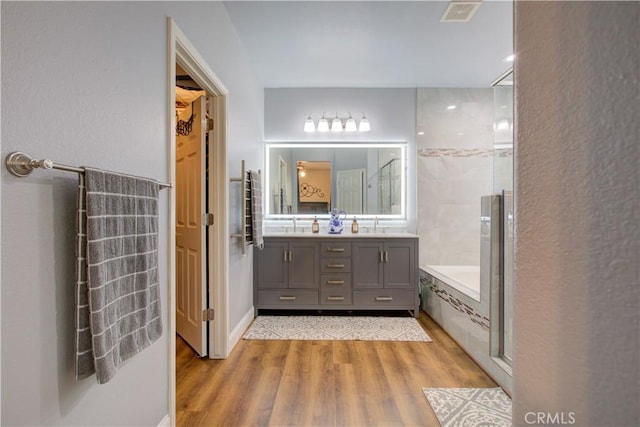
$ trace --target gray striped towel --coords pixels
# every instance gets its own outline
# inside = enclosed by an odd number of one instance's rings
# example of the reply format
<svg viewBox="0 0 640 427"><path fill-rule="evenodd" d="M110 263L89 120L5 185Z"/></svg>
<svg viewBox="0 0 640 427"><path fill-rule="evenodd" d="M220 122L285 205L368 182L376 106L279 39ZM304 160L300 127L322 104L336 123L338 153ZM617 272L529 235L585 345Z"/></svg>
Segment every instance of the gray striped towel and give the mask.
<svg viewBox="0 0 640 427"><path fill-rule="evenodd" d="M249 171L250 179L251 205L252 230L253 234L252 238L254 246L261 250L264 248L264 244L262 226L262 221L263 217L262 210L262 194L261 175L256 171Z"/></svg>
<svg viewBox="0 0 640 427"><path fill-rule="evenodd" d="M76 347L75 362L77 379L86 378L95 372L98 383L103 384L112 379L121 364L158 339L162 333L158 271L158 198L159 186L156 181L92 169L85 168L85 175L79 174L76 263Z"/></svg>

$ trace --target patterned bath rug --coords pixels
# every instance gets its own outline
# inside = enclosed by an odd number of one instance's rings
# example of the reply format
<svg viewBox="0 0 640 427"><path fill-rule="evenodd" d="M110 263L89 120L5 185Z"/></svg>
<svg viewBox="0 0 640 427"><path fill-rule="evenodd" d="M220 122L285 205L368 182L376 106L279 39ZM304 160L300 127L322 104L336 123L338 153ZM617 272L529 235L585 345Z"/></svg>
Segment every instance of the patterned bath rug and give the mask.
<svg viewBox="0 0 640 427"><path fill-rule="evenodd" d="M423 388L424 394L436 415L441 427L477 427L484 426L511 427L512 405L511 399L507 396L501 388Z"/></svg>
<svg viewBox="0 0 640 427"><path fill-rule="evenodd" d="M374 341L398 341L431 342L431 340L419 323L416 318L354 316L258 316L243 337L244 339L265 340L351 340Z"/></svg>

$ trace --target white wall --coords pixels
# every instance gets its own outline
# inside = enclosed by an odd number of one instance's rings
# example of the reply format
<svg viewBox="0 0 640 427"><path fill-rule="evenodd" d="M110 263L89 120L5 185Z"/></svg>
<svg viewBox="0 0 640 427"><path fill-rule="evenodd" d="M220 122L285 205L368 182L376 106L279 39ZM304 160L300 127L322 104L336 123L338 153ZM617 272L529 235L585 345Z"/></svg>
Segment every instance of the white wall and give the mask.
<svg viewBox="0 0 640 427"><path fill-rule="evenodd" d="M414 233L416 229L416 159L415 128L416 90L412 88L390 89L344 88L293 88L272 88L265 90L265 139L270 142L281 141L293 141L297 142L312 141L347 141L392 142L406 141L408 143L407 156L408 171L407 176L407 210L408 230ZM342 117L350 111L358 120L363 112L371 122L371 131L364 133L303 133L303 124L309 113L321 114L325 112L335 116L336 112ZM313 116L316 121L319 117Z"/></svg>
<svg viewBox="0 0 640 427"><path fill-rule="evenodd" d="M516 217L517 221L515 311L514 425L525 425L528 412L563 414L566 423L574 412L575 426L637 426L640 419L640 333L639 322L640 198L639 193L640 137L640 2L515 2L516 100L517 110Z"/></svg>
<svg viewBox="0 0 640 427"><path fill-rule="evenodd" d="M239 169L239 158L246 158L251 169L261 164L263 92L251 74L223 5L219 2L141 3L108 2L70 3L2 2L2 158L15 149L71 165L88 165L167 180L167 16L171 16L229 90L229 173ZM75 185L78 178L72 173L57 171L37 171L29 178L17 179L2 168L2 425L157 425L168 412L168 335L168 255L168 190L161 192L160 280L165 289L162 293L164 334L161 339L124 364L114 379L105 385L97 385L94 377L78 382L73 378L74 235ZM239 250L232 245L230 276L230 329L252 305L251 258L235 257Z"/></svg>

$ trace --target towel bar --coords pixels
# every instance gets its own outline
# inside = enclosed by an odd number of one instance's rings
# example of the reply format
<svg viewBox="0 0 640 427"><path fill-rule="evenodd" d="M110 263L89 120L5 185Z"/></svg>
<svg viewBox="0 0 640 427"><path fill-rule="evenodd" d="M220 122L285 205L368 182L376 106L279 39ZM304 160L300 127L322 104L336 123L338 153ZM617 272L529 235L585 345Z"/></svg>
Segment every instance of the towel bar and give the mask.
<svg viewBox="0 0 640 427"><path fill-rule="evenodd" d="M18 177L25 177L31 174L35 168L50 169L56 169L84 174L85 170L84 167L76 167L55 163L52 160L48 159L35 160L29 155L22 152L11 152L6 159L6 166L10 173ZM157 182L161 188L171 188L174 186L170 183Z"/></svg>
<svg viewBox="0 0 640 427"><path fill-rule="evenodd" d="M252 237L253 235L251 227L251 209L250 205L251 201L250 194L250 189L248 173L245 167L245 160L241 160L241 178L230 178L231 182L241 182L241 202L242 206L241 211L241 218L240 233L231 234L231 237L241 239L242 254L246 255L246 246L252 243Z"/></svg>
<svg viewBox="0 0 640 427"><path fill-rule="evenodd" d="M231 234L231 238L237 238L241 239L242 254L246 255L246 246L254 243L253 238L254 237L252 222L252 206L251 185L250 172L246 169L245 160L241 160L241 174L239 178L231 177L230 182L240 182L241 186L240 190L241 194L241 217L240 232ZM260 175L262 170L257 170Z"/></svg>

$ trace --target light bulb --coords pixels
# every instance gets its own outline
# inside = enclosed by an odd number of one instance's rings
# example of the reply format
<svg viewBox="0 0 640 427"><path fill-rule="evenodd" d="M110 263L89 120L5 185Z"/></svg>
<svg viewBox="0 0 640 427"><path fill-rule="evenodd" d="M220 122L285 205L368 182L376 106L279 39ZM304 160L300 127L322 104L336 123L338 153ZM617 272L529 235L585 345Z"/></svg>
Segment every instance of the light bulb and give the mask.
<svg viewBox="0 0 640 427"><path fill-rule="evenodd" d="M317 130L320 132L325 132L329 131L329 127L328 120L323 116L319 121L318 123Z"/></svg>
<svg viewBox="0 0 640 427"><path fill-rule="evenodd" d="M304 132L315 132L316 128L315 127L314 121L312 119L310 115L309 115L304 124Z"/></svg>
<svg viewBox="0 0 640 427"><path fill-rule="evenodd" d="M334 132L341 132L342 130L342 124L341 120L337 117L332 120L331 131Z"/></svg>
<svg viewBox="0 0 640 427"><path fill-rule="evenodd" d="M357 129L356 123L354 119L350 115L346 122L345 127L345 131L350 132L356 131Z"/></svg>
<svg viewBox="0 0 640 427"><path fill-rule="evenodd" d="M359 131L362 132L367 132L371 130L370 124L368 119L363 114L363 117L359 124Z"/></svg>

